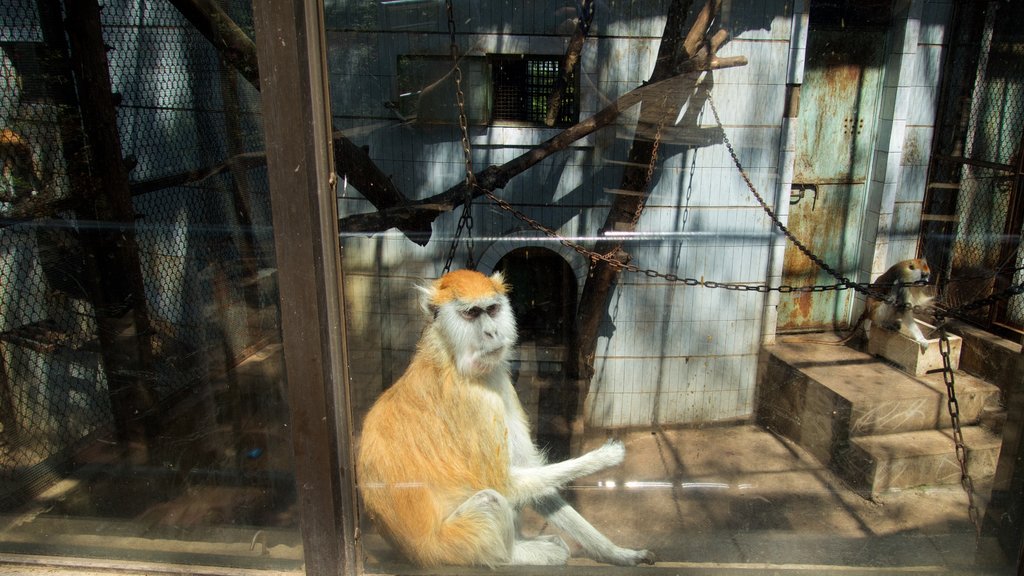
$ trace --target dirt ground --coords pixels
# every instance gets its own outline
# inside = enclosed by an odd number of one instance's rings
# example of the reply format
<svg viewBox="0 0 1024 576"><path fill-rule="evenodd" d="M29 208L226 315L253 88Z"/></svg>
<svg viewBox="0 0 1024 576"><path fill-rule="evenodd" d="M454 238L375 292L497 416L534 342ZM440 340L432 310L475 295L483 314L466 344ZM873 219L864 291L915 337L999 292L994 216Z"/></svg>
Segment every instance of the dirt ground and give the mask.
<svg viewBox="0 0 1024 576"><path fill-rule="evenodd" d="M619 545L653 550L659 559L652 573L779 573L790 570L807 574L862 573L1011 574L1010 564L992 539L978 538L967 514L968 499L959 485L889 492L871 501L860 496L798 446L755 425L743 424L708 428L632 432L619 435L628 448L623 466L588 478L566 491L570 500L591 523ZM368 527L364 539L370 570L399 571L408 569ZM538 515L526 512L523 533L553 532ZM569 572L594 565L585 559L574 559ZM600 445L604 436L587 441L588 449ZM979 501L983 506L987 488L979 486ZM621 572L645 573L646 567Z"/></svg>

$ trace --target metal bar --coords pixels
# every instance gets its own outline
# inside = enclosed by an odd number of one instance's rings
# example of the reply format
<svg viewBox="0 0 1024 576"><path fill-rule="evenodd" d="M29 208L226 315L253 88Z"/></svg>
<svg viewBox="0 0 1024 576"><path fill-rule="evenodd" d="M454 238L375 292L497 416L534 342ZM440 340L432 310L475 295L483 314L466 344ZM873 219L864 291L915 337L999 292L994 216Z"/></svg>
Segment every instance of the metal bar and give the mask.
<svg viewBox="0 0 1024 576"><path fill-rule="evenodd" d="M1011 165L991 162L977 159L958 156L932 155L932 159L942 162L956 163L970 166L986 168L994 170L1009 172L1015 172L1015 167Z"/></svg>
<svg viewBox="0 0 1024 576"><path fill-rule="evenodd" d="M253 4L258 62L261 73L261 99L278 266L283 341L301 528L308 576L356 574L355 535L356 520L348 393L347 358L337 211L333 187L333 162L322 1L284 0L255 0Z"/></svg>

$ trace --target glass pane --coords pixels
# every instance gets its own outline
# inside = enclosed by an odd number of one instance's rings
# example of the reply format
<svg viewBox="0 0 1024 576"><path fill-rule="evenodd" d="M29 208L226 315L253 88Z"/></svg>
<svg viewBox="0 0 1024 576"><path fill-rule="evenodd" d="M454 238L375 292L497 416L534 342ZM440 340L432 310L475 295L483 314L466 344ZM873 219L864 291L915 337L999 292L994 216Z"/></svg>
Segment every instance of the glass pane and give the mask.
<svg viewBox="0 0 1024 576"><path fill-rule="evenodd" d="M90 13L89 3L19 0L0 7L0 162L0 495L0 552L284 570L298 569L302 563L280 336L274 246L257 90L219 56L217 49L169 3L114 2ZM224 10L252 37L251 7L245 2L223 2Z"/></svg>
<svg viewBox="0 0 1024 576"><path fill-rule="evenodd" d="M334 127L355 145L339 161L339 193L361 505L361 542L369 572L401 573L423 564L569 563L600 574L594 564L649 562L681 573L731 569L751 573L897 572L1015 573L1021 537L1020 301L1023 206L1019 161L989 152L1016 150L1024 139L1023 64L1017 4L945 2L735 0L727 2L364 2L329 0L326 6ZM573 61L571 95L579 117L563 127L538 122L500 123L506 107L550 105L552 88L531 82L525 62ZM430 87L433 109L464 109L473 121L405 113L406 94ZM476 179L472 206L464 212L467 153ZM515 345L502 348L510 316L519 326ZM441 276L473 266L486 276ZM477 65L485 57L494 73L480 76ZM478 123L481 106L493 111L490 123ZM948 339L931 327L948 318ZM507 290L486 278L501 271ZM519 405L530 423L528 434L517 417ZM413 76L404 65L429 60ZM544 469L539 458L570 464ZM480 353L459 364L452 355ZM870 326L856 321L870 309Z"/></svg>

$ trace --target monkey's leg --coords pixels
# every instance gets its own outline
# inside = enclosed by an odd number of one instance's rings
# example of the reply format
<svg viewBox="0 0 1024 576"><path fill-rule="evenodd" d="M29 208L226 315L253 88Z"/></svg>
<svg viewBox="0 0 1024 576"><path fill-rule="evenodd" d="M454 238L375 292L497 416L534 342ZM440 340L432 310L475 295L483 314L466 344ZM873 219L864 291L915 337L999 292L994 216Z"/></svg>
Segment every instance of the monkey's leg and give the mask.
<svg viewBox="0 0 1024 576"><path fill-rule="evenodd" d="M906 331L919 345L923 350L927 348L929 343L914 318L913 312L909 307L903 314L901 325Z"/></svg>
<svg viewBox="0 0 1024 576"><path fill-rule="evenodd" d="M477 492L463 503L446 518L441 528L436 546L441 553L439 564L482 565L492 567L503 564L534 565L564 565L570 556L570 551L561 539L555 536L524 540L515 538L515 512L505 497L496 491L487 489Z"/></svg>
<svg viewBox="0 0 1024 576"><path fill-rule="evenodd" d="M535 509L554 525L576 539L591 558L599 561L622 566L635 566L641 564L652 564L656 561L654 554L647 550L635 550L617 546L595 528L563 499L559 495L544 496L534 504Z"/></svg>
<svg viewBox="0 0 1024 576"><path fill-rule="evenodd" d="M599 448L576 458L552 464L528 467L512 467L512 475L513 505L518 506L526 504L546 495L553 495L558 488L576 479L619 464L623 461L625 453L624 445L618 441L610 441Z"/></svg>
<svg viewBox="0 0 1024 576"><path fill-rule="evenodd" d="M515 541L510 564L517 565L563 565L567 563L571 554L568 547L561 538L553 535L543 535L532 539L519 539Z"/></svg>
<svg viewBox="0 0 1024 576"><path fill-rule="evenodd" d="M414 544L421 564L428 565L484 565L492 567L509 562L512 553L515 536L515 512L505 498L498 492L488 489L476 492L445 518L433 538L428 538Z"/></svg>

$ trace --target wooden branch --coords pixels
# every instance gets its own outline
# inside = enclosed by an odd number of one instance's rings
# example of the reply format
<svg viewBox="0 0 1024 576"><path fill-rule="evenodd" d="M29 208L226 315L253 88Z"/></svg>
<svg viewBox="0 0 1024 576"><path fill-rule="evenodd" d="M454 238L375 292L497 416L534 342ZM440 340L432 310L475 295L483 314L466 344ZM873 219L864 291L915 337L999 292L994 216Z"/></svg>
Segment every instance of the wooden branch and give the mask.
<svg viewBox="0 0 1024 576"><path fill-rule="evenodd" d="M615 122L623 112L642 102L653 104L665 100L667 95L691 93L697 79L692 73L707 70L746 65L747 61L743 56L707 59L696 57L675 67L684 72L633 90L623 95L594 115L566 129L543 143L500 166L492 166L477 174L477 186L472 193L474 198L482 196L485 192L503 188L511 179L552 155L567 148L575 142ZM375 206L382 206L377 212L356 214L340 219L339 228L342 234L363 234L370 235L396 227L422 246L429 238L429 226L438 216L461 205L466 196L464 181L444 191L421 201L400 201L397 197L390 201L377 197L371 200ZM364 164L348 161L358 167ZM357 185L361 192L367 193Z"/></svg>
<svg viewBox="0 0 1024 576"><path fill-rule="evenodd" d="M694 82L694 77L676 76L657 83L647 85L629 92L607 106L593 116L566 129L543 143L500 166L491 166L476 175L477 185L473 191L473 198L481 197L485 192L503 188L511 179L552 155L567 148L575 142L615 122L622 113L642 101L660 99L666 94L678 93ZM465 183L461 182L447 190L423 200L397 203L373 213L361 213L340 219L339 227L342 234L374 234L394 227L420 229L434 220L437 216L462 204L466 196Z"/></svg>
<svg viewBox="0 0 1024 576"><path fill-rule="evenodd" d="M698 78L695 72L711 69L715 55L709 48L722 45L725 39L717 34L711 42L706 41L708 30L720 7L720 0L709 0L698 14L680 47L678 39L689 5L680 0L674 0L670 7L657 60L651 75L651 81L678 74L679 69L688 71L680 77L690 79L694 86ZM603 260L593 260L582 293L577 315L577 328L566 369L578 389L579 398L586 398L593 375L597 341L600 324L605 315L611 291L621 273L621 268ZM627 232L635 230L651 186L648 180L648 168L652 160L655 148L648 136L638 132L634 138L620 188L638 194L616 194L599 234L606 231ZM593 251L610 256L622 264L631 260L620 238L597 241ZM640 114L640 125L663 126L665 122L666 106L648 106L646 100ZM693 95L692 90L682 94Z"/></svg>
<svg viewBox="0 0 1024 576"><path fill-rule="evenodd" d="M267 160L264 151L239 154L231 157L224 162L216 165L134 183L130 186L132 196L141 195L171 187L197 183L232 169L249 169L265 165Z"/></svg>
<svg viewBox="0 0 1024 576"><path fill-rule="evenodd" d="M170 2L215 47L224 59L258 90L259 86L259 75L255 44L248 36L223 10L214 0L170 0Z"/></svg>
<svg viewBox="0 0 1024 576"><path fill-rule="evenodd" d="M713 19L719 12L721 5L721 0L708 0L697 16L683 43L684 58L689 58L696 54L697 50L705 40L710 26Z"/></svg>
<svg viewBox="0 0 1024 576"><path fill-rule="evenodd" d="M233 67L258 90L260 86L258 64L255 45L242 29L226 14L214 0L169 0L172 4L197 28L218 51L227 63ZM385 209L406 204L407 200L388 177L376 165L364 150L356 145L342 132L336 131L332 134L335 142L335 161L337 173L348 178L350 184L378 209ZM228 164L218 167L173 176L167 181L171 185L197 181L228 169ZM401 230L413 241L421 244L430 239L429 222L425 230L421 227ZM138 186L136 194L151 190L150 186Z"/></svg>
<svg viewBox="0 0 1024 576"><path fill-rule="evenodd" d="M557 120L565 90L576 66L586 38L592 23L595 9L593 0L583 0L579 3L578 18L574 33L562 62L561 73L555 82L548 100L548 109L545 121L546 126L554 126Z"/></svg>
<svg viewBox="0 0 1024 576"><path fill-rule="evenodd" d="M333 132L334 144L335 171L339 176L343 177L380 211L386 211L397 208L399 213L410 206L410 202L387 175L382 172L364 148L357 146L340 131ZM421 246L426 245L430 240L432 231L431 224L434 218L398 217L394 226L404 233L408 239Z"/></svg>

